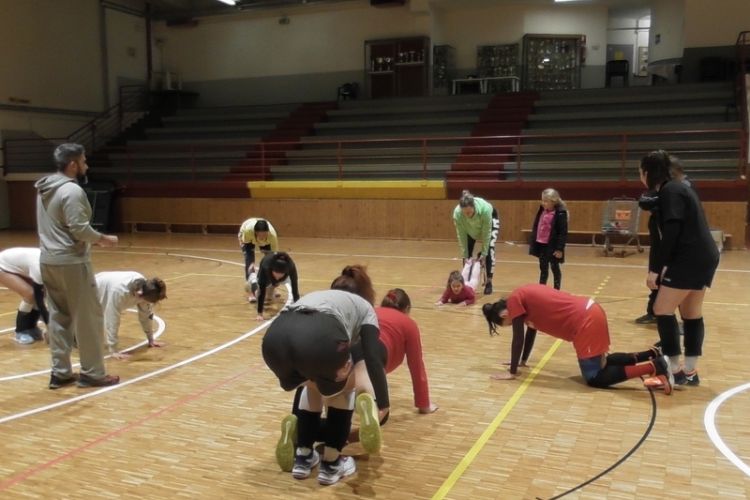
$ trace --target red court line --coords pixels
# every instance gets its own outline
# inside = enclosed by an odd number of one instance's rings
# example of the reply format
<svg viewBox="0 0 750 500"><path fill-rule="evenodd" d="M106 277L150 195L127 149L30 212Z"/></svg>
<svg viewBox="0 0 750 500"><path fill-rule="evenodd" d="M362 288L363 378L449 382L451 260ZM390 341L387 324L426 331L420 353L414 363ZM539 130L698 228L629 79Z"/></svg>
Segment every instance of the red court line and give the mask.
<svg viewBox="0 0 750 500"><path fill-rule="evenodd" d="M91 441L69 451L49 461L35 465L11 477L0 482L0 491L3 491L68 459L77 456L83 452L150 421L177 408L200 398L207 394L240 378L257 369L257 366L243 371L178 400L166 407L151 413L140 419L109 432Z"/></svg>

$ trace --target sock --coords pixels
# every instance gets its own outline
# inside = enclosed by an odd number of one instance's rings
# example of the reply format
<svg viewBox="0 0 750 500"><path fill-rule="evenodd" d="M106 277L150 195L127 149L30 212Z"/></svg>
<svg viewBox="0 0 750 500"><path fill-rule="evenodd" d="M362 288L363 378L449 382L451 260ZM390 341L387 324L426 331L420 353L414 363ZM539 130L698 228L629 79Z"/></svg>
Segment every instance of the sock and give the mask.
<svg viewBox="0 0 750 500"><path fill-rule="evenodd" d="M315 412L299 409L297 413L298 421L298 437L297 441L298 447L311 449L317 437L319 432L321 412Z"/></svg>
<svg viewBox="0 0 750 500"><path fill-rule="evenodd" d="M33 304L31 304L25 301L21 301L20 306L19 304L18 310L25 313L31 312L33 308Z"/></svg>
<svg viewBox="0 0 750 500"><path fill-rule="evenodd" d="M329 407L327 411L326 424L324 435L324 440L326 448L332 448L340 452L348 440L353 412L352 410Z"/></svg>
<svg viewBox="0 0 750 500"><path fill-rule="evenodd" d="M655 375L655 368L652 362L643 363L629 366L625 366L625 373L628 379L639 377L647 375Z"/></svg>
<svg viewBox="0 0 750 500"><path fill-rule="evenodd" d="M684 371L687 373L691 373L695 371L696 369L697 362L698 358L698 356L685 356L684 361Z"/></svg>
<svg viewBox="0 0 750 500"><path fill-rule="evenodd" d="M680 365L680 355L675 355L677 356L669 356L669 360L671 368L672 373L677 373L681 370Z"/></svg>
<svg viewBox="0 0 750 500"><path fill-rule="evenodd" d="M301 456L309 456L312 451L312 449L311 448L303 447L297 447L296 450L296 455Z"/></svg>

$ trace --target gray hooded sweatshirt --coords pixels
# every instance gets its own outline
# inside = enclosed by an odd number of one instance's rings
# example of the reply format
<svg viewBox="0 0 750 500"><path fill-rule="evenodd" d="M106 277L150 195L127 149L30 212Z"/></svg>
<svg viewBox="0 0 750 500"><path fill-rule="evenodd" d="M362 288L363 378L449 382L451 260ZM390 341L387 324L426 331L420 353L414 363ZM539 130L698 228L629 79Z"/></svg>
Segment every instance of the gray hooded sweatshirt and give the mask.
<svg viewBox="0 0 750 500"><path fill-rule="evenodd" d="M34 184L38 192L37 203L37 224L41 250L40 259L41 264L62 265L85 263L90 261L90 245L100 239L102 234L93 229L90 224L92 210L84 191L74 179L59 172L43 178Z"/></svg>

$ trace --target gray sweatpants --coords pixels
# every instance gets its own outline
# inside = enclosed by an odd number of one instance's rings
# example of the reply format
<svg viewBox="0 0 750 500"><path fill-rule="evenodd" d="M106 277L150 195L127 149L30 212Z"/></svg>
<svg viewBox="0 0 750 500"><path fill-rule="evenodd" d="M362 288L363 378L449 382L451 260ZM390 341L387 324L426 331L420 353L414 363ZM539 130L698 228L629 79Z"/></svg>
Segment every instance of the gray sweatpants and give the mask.
<svg viewBox="0 0 750 500"><path fill-rule="evenodd" d="M72 376L71 352L74 345L74 339L77 339L81 365L80 372L92 378L99 379L106 375L103 346L103 315L96 291L96 283L91 263L64 265L52 265L41 263L41 272L47 293L50 316L48 328L50 343L52 375L62 378L68 378Z"/></svg>

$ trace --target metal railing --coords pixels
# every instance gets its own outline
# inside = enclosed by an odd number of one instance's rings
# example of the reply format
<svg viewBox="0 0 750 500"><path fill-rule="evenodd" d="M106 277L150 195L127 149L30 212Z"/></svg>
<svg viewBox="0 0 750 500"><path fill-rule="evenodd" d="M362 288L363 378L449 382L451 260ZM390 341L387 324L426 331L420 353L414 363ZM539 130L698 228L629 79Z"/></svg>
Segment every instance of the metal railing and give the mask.
<svg viewBox="0 0 750 500"><path fill-rule="evenodd" d="M138 85L120 87L119 102L103 112L89 122L74 131L66 137L45 138L8 139L3 141L4 164L7 174L15 170L24 171L30 168L39 171L49 171L53 149L61 143L72 142L82 144L90 154L105 145L120 134L130 124L129 113L142 112L148 109L148 93L146 87Z"/></svg>
<svg viewBox="0 0 750 500"><path fill-rule="evenodd" d="M503 181L516 181L569 178L621 181L638 179L636 167L642 156L654 149L663 148L680 157L692 177L708 179L740 179L747 174L747 145L745 130L737 128L696 129L485 136L413 137L362 139L315 140L276 142L230 140L217 144L151 144L145 142L136 146L107 148L107 157L91 165L95 175L114 177L125 181L168 178L185 180L256 179L321 179L344 180L369 179L421 179L482 178Z"/></svg>

